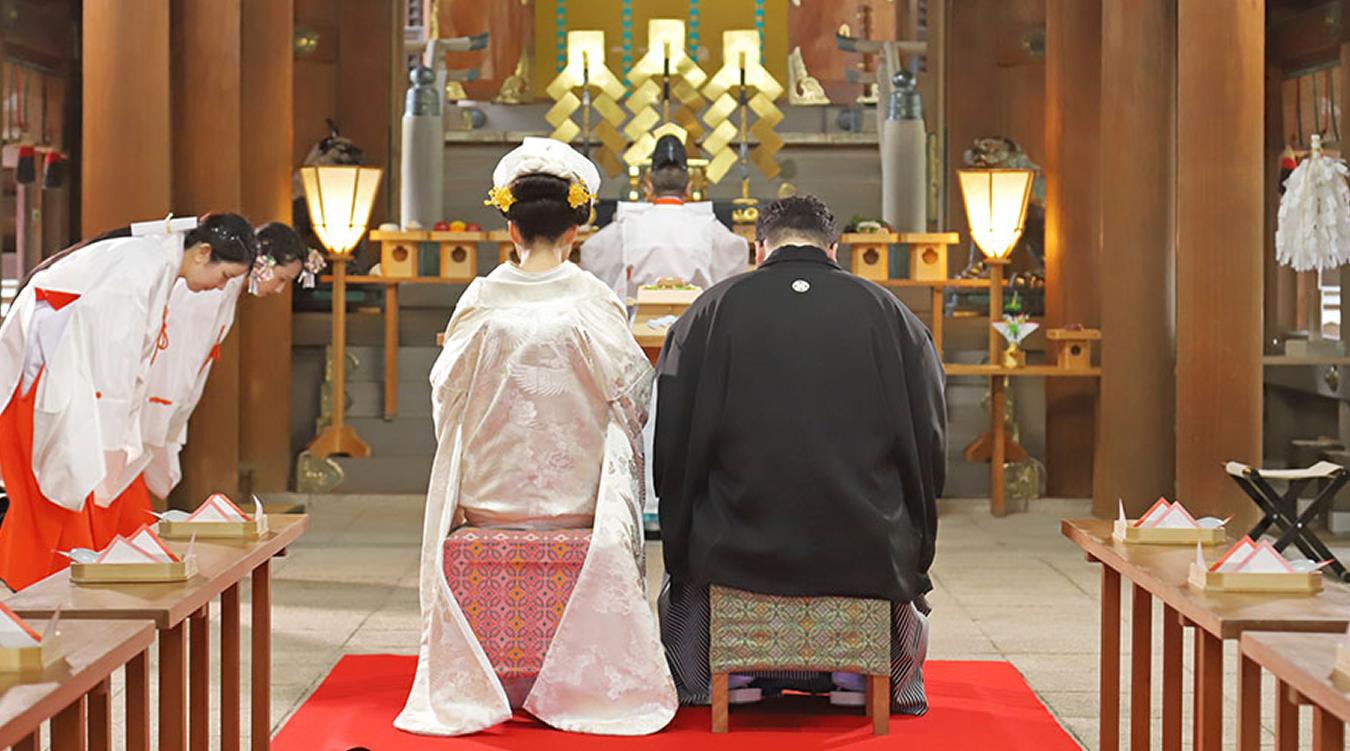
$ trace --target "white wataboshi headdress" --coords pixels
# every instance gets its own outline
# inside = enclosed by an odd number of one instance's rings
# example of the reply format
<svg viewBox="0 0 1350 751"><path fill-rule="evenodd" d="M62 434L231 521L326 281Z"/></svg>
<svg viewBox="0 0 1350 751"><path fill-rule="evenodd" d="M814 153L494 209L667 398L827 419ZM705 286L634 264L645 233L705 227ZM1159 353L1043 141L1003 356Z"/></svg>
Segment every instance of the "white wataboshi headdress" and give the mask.
<svg viewBox="0 0 1350 751"><path fill-rule="evenodd" d="M492 205L505 213L515 201L509 187L519 176L530 174L548 174L570 182L568 200L574 208L595 199L601 183L599 171L594 164L567 144L550 138L526 137L523 142L500 160L493 172L493 186L484 205Z"/></svg>

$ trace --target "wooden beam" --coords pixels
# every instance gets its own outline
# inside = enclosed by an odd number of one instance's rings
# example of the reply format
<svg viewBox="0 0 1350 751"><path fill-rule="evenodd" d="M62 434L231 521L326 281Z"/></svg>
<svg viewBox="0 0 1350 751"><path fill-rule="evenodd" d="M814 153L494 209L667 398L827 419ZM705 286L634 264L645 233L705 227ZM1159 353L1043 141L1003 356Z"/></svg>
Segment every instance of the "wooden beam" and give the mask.
<svg viewBox="0 0 1350 751"><path fill-rule="evenodd" d="M164 216L170 209L169 0L85 0L83 8L83 109L81 231L86 237L137 220Z"/></svg>
<svg viewBox="0 0 1350 751"><path fill-rule="evenodd" d="M1177 125L1177 260L1176 271L1177 339L1176 441L1177 493L1194 513L1217 515L1237 514L1236 528L1243 528L1256 510L1221 470L1224 460L1261 463L1262 410L1261 309L1263 207L1264 0L1232 0L1221 4L1203 0L1178 0Z"/></svg>
<svg viewBox="0 0 1350 751"><path fill-rule="evenodd" d="M1100 132L1102 0L1048 0L1046 6L1046 158L1043 166L1047 182L1045 243L1046 259L1046 315L1049 326L1077 324L1095 328L1100 323L1099 284L1101 172L1099 168L1101 140ZM1059 497L1085 497L1091 495L1097 384L1060 379L1046 383L1046 445L1049 494Z"/></svg>
<svg viewBox="0 0 1350 751"><path fill-rule="evenodd" d="M1343 13L1343 0L1330 0L1321 5L1303 10L1288 18L1272 21L1269 29L1266 48L1268 59L1281 66L1283 72L1290 72L1321 63L1332 62L1339 58L1341 42L1348 40Z"/></svg>
<svg viewBox="0 0 1350 751"><path fill-rule="evenodd" d="M398 4L392 0L337 0L336 6L339 20L338 75L342 85L338 88L337 119L343 133L365 150L366 164L385 168L385 175L370 218L370 226L375 227L390 217L398 218L393 204L399 191L392 188L395 143L393 114L396 101L401 101L404 91L394 91L392 70L396 59L402 60L402 29L394 21L399 17Z"/></svg>
<svg viewBox="0 0 1350 751"><path fill-rule="evenodd" d="M1093 481L1094 513L1101 516L1115 515L1117 498L1124 500L1130 513L1141 512L1158 497L1174 493L1174 355L1172 341L1174 298L1168 271L1175 264L1174 209L1175 176L1170 134L1174 133L1176 0L1102 0L1101 117L1100 161L1102 173L1112 176L1102 184L1101 216L1102 260L1110 263L1110 283L1101 285L1102 364L1100 425ZM1116 145L1136 141L1140 134L1150 134L1148 149L1120 149Z"/></svg>
<svg viewBox="0 0 1350 751"><path fill-rule="evenodd" d="M171 0L174 202L179 214L242 210L241 143L240 63L241 59L240 0ZM189 422L187 443L181 455L183 480L171 499L176 507L193 508L213 492L237 496L239 456L239 336L233 331L223 343L221 357L213 366L202 397Z"/></svg>
<svg viewBox="0 0 1350 751"><path fill-rule="evenodd" d="M257 225L270 221L291 222L291 169L293 125L293 0L243 0L241 78L243 112L266 115L244 118L241 148L244 211ZM245 295L238 309L242 363L238 409L243 492L286 491L290 474L291 290L267 299Z"/></svg>

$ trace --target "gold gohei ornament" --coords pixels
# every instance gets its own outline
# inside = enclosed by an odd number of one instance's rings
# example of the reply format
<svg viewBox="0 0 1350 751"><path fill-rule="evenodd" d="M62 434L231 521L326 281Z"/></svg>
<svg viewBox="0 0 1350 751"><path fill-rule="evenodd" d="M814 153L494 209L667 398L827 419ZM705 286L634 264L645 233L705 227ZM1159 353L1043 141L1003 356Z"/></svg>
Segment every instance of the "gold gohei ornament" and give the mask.
<svg viewBox="0 0 1350 751"><path fill-rule="evenodd" d="M769 178L775 178L781 170L775 156L784 144L773 128L783 119L783 115L773 102L783 94L783 86L762 66L759 37L755 30L732 30L723 33L723 65L702 88L702 95L713 102L703 115L704 124L711 131L701 144L711 157L706 176L714 183L719 182L739 159L742 167L742 180L748 180L748 162L752 162ZM756 115L754 126L749 125L750 111ZM748 146L753 135L758 144L752 149ZM739 112L739 129L731 117ZM739 153L732 145L737 139L740 143Z"/></svg>
<svg viewBox="0 0 1350 751"><path fill-rule="evenodd" d="M707 103L699 89L707 80L707 75L687 52L685 46L685 22L677 19L651 19L648 24L648 51L628 73L627 78L632 89L625 104L634 116L624 128L624 133L632 143L622 158L629 166L637 166L649 159L658 139L669 132L678 135L688 148L703 136L704 131L696 114Z"/></svg>
<svg viewBox="0 0 1350 751"><path fill-rule="evenodd" d="M627 116L617 101L625 94L624 84L605 65L604 31L584 30L567 32L567 65L546 88L546 92L556 103L546 114L545 119L554 129L550 137L570 144L578 135L582 136L582 151L611 176L618 175L622 168L619 156L627 144L627 140L618 128ZM582 125L578 125L572 118L579 109L582 114ZM592 137L599 141L599 148L591 152ZM600 117L598 122L592 123L592 112Z"/></svg>

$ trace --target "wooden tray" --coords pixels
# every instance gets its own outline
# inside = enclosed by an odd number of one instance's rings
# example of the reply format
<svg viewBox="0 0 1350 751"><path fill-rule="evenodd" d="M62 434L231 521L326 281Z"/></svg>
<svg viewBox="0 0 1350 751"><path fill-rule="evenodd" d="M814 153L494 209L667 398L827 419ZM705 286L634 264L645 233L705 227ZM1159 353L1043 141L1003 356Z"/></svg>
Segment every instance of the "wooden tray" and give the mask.
<svg viewBox="0 0 1350 751"><path fill-rule="evenodd" d="M53 634L44 639L38 647L0 648L0 675L18 675L39 674L52 664L63 658L64 654L59 634Z"/></svg>
<svg viewBox="0 0 1350 751"><path fill-rule="evenodd" d="M162 520L158 523L158 533L161 538L188 540L194 536L199 539L236 539L254 541L266 536L269 528L266 516L262 516L257 522L174 522Z"/></svg>
<svg viewBox="0 0 1350 751"><path fill-rule="evenodd" d="M125 583L162 583L185 582L197 573L195 557L187 560L169 563L72 564L70 578L72 583L79 585Z"/></svg>
<svg viewBox="0 0 1350 751"><path fill-rule="evenodd" d="M1323 589L1323 576L1320 571L1288 573L1237 573L1213 572L1192 563L1188 580L1189 584L1194 588L1206 591L1283 593L1294 594L1316 594Z"/></svg>
<svg viewBox="0 0 1350 751"><path fill-rule="evenodd" d="M1335 661L1332 678L1343 691L1347 690L1345 686L1350 685L1350 650L1344 642L1336 644L1336 652Z"/></svg>
<svg viewBox="0 0 1350 751"><path fill-rule="evenodd" d="M1194 545L1198 543L1205 545L1216 545L1227 541L1227 531L1223 528L1206 529L1170 528L1140 528L1133 526L1134 520L1118 520L1114 522L1113 539L1130 544L1179 545Z"/></svg>

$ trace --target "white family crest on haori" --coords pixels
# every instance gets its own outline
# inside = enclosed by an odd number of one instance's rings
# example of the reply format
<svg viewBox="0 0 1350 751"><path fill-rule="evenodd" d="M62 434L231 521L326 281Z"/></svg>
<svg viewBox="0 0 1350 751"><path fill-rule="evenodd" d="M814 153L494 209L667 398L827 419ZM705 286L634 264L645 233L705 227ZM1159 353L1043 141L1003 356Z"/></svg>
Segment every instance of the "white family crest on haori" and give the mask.
<svg viewBox="0 0 1350 751"><path fill-rule="evenodd" d="M1285 183L1286 190L1280 202L1275 240L1277 262L1298 271L1308 271L1334 269L1350 261L1350 188L1346 182L1350 172L1343 160L1324 155L1319 134L1311 135L1310 153L1293 171Z"/></svg>

